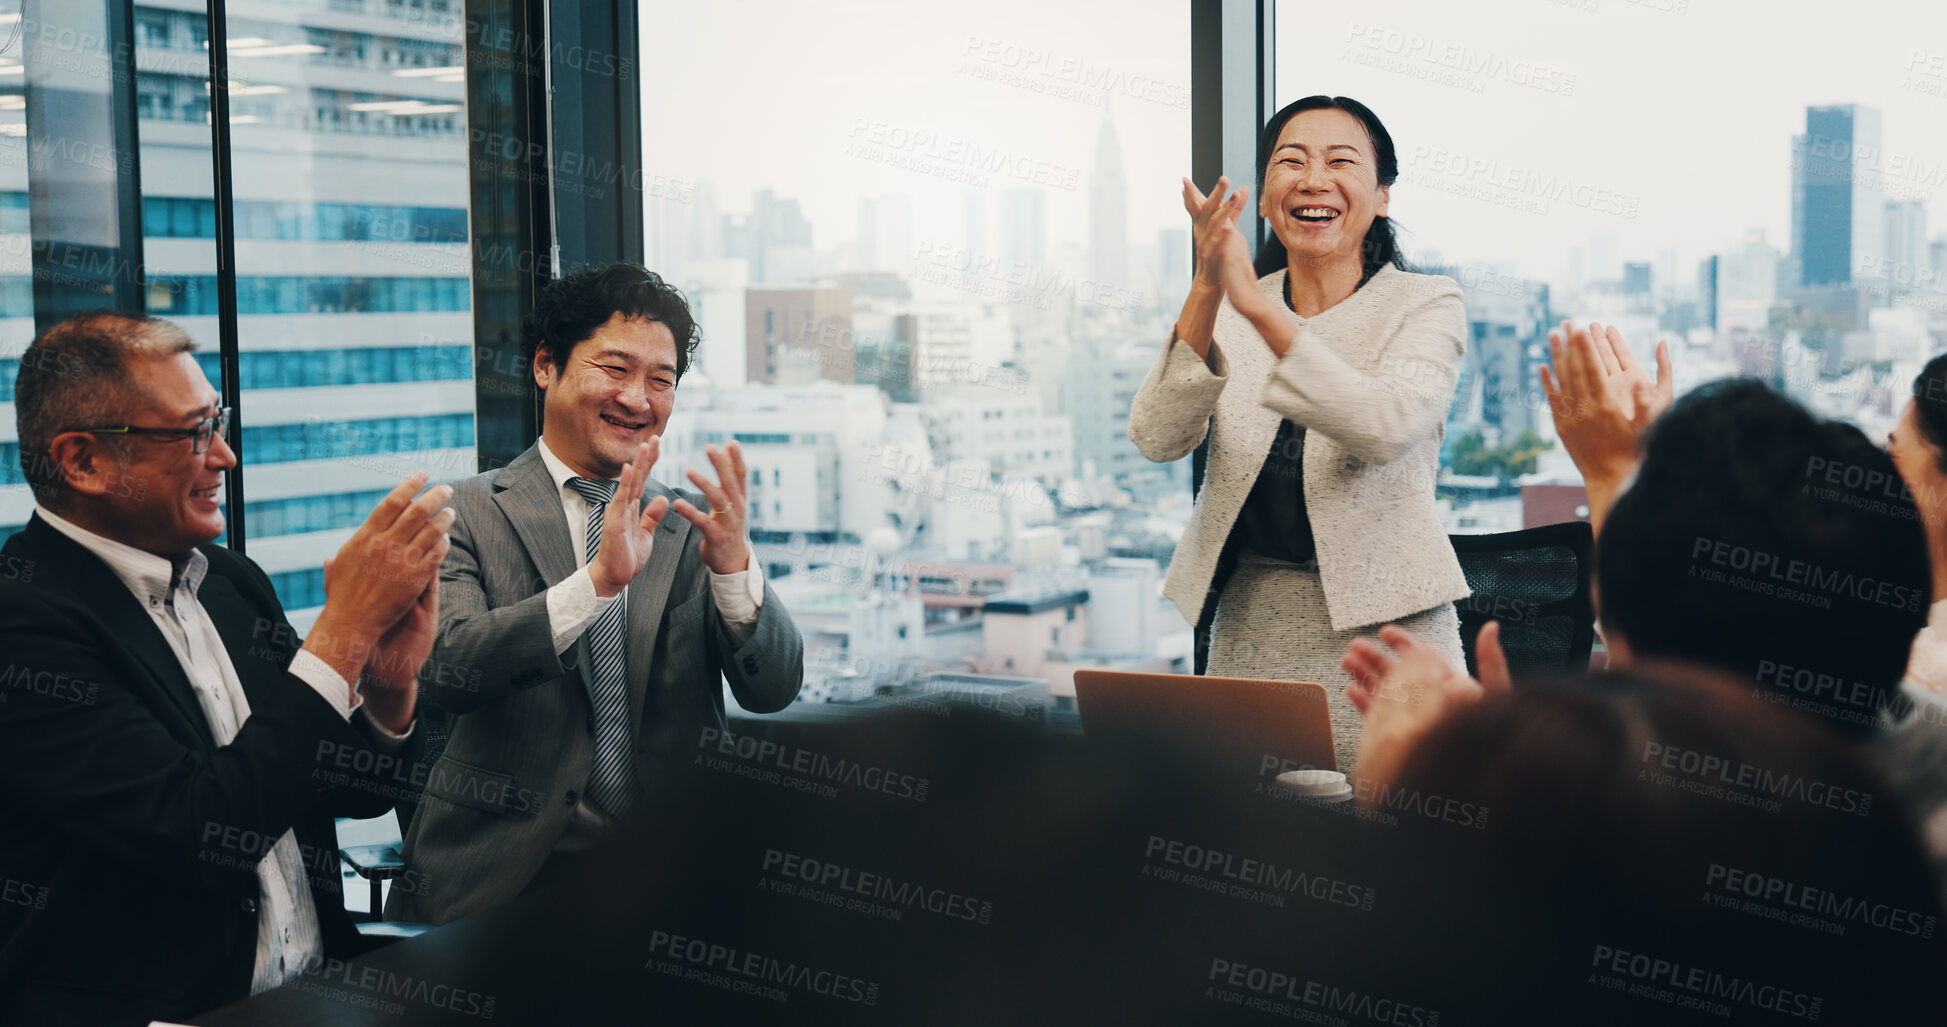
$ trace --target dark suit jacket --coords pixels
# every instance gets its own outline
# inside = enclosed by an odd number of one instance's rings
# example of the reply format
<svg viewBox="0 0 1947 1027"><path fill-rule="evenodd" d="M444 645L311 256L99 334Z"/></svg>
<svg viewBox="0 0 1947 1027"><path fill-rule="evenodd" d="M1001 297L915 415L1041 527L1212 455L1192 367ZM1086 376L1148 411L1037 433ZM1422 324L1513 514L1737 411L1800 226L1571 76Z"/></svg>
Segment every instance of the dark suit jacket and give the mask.
<svg viewBox="0 0 1947 1027"><path fill-rule="evenodd" d="M267 577L255 564L219 546L201 546L210 564L198 595L224 642L253 711L229 746L218 747L186 675L166 640L129 590L99 558L36 517L0 549L0 898L0 1023L146 1023L150 1018L180 1019L248 995L254 964L260 891L254 865L286 830L296 829L327 955L339 959L363 947L342 906L333 816L373 817L391 807L363 713L347 724L311 686L284 671L301 641L286 619Z"/></svg>
<svg viewBox="0 0 1947 1027"><path fill-rule="evenodd" d="M588 662L586 637L557 656L547 613L545 590L578 570L557 487L536 445L505 467L458 483L451 504L458 514L442 574L439 636L422 680L422 695L453 716L447 748L425 779L425 792L406 832L404 858L421 883L413 889L392 889L387 919L439 924L506 901L522 892L552 852L589 777L594 751L594 716L583 668ZM750 637L739 645L724 629L698 548L702 537L686 519L670 511L655 533L650 560L627 589L626 668L638 779L647 792L664 786L697 755L702 731L726 727L721 681L727 680L740 705L756 713L779 710L794 700L802 681L802 636L768 584ZM679 494L651 480L644 499ZM701 509L709 509L702 495L679 493Z"/></svg>

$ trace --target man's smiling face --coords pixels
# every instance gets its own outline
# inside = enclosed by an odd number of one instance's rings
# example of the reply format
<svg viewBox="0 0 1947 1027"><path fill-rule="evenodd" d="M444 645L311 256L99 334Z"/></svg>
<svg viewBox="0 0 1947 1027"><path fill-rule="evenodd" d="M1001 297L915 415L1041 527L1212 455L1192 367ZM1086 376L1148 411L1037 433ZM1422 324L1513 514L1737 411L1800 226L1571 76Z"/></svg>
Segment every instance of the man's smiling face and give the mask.
<svg viewBox="0 0 1947 1027"><path fill-rule="evenodd" d="M616 478L641 444L662 433L672 409L677 378L676 345L672 332L662 322L616 314L594 331L589 338L574 345L564 366L557 368L548 359L545 348L537 351L532 369L536 382L545 392L543 437L552 451L583 477Z"/></svg>

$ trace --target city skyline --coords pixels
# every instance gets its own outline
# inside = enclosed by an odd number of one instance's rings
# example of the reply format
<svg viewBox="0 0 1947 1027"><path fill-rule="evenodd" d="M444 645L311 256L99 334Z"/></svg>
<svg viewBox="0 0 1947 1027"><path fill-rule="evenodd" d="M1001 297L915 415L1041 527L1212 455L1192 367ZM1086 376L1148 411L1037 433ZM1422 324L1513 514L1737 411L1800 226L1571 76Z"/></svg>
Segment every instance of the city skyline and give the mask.
<svg viewBox="0 0 1947 1027"><path fill-rule="evenodd" d="M1881 112L1888 198L1918 199L1938 211L1947 192L1947 136L1929 130L1947 121L1947 46L1924 42L1947 38L1947 11L1873 0L1851 5L1843 19L1810 2L1706 4L1676 0L1535 1L1511 17L1483 20L1471 9L1425 0L1375 0L1350 14L1297 0L1279 0L1276 100L1323 92L1359 97L1383 119L1401 154L1401 182L1392 190L1395 213L1413 252L1437 252L1450 262L1511 265L1519 276L1565 283L1572 250L1594 258L1592 236L1612 237L1614 261L1651 260L1672 249L1680 278L1757 227L1782 250L1791 238L1791 136L1803 132L1806 108L1857 103ZM1522 206L1555 181L1568 183L1570 194L1543 199L1544 214ZM1289 46L1302 22L1311 46ZM1599 31L1601 47L1584 42Z"/></svg>

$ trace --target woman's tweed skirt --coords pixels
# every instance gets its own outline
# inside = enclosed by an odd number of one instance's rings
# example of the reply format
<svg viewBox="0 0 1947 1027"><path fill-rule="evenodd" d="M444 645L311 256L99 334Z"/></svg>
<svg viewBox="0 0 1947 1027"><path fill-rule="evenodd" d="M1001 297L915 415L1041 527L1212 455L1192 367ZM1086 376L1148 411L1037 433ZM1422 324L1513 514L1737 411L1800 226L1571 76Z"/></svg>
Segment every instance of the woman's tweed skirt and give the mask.
<svg viewBox="0 0 1947 1027"><path fill-rule="evenodd" d="M1351 641L1363 635L1376 638L1379 624L1333 631L1315 562L1296 564L1266 557L1246 548L1239 551L1236 565L1220 596L1214 617L1206 675L1217 677L1257 678L1321 683L1326 689L1338 770L1349 773L1354 765L1363 720L1344 692L1353 679L1339 666ZM1465 667L1457 611L1451 602L1393 621L1440 651L1455 667Z"/></svg>

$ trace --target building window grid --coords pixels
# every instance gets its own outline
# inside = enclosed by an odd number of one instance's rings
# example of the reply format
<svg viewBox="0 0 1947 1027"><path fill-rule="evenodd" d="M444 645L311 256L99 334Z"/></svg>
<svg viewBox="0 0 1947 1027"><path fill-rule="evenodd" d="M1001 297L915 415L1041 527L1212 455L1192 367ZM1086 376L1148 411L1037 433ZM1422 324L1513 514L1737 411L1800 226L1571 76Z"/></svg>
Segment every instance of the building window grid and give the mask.
<svg viewBox="0 0 1947 1027"><path fill-rule="evenodd" d="M284 572L268 575L281 604L288 611L322 606L325 601L323 570L319 569Z"/></svg>
<svg viewBox="0 0 1947 1027"><path fill-rule="evenodd" d="M394 278L272 276L237 278L238 314L465 312L470 309L470 280L465 277L398 277ZM149 278L148 313L163 316L213 316L218 314L215 275L154 275Z"/></svg>
<svg viewBox="0 0 1947 1027"><path fill-rule="evenodd" d="M347 421L326 421L244 427L244 455L252 465L467 447L474 445L474 426L472 413L446 414ZM0 485L27 484L21 465L18 441L0 443Z"/></svg>
<svg viewBox="0 0 1947 1027"><path fill-rule="evenodd" d="M467 211L463 208L328 203L306 204L265 201L239 201L234 204L236 237L242 239L464 244L467 240ZM142 204L144 236L152 238L215 238L216 221L214 199L199 197L144 196ZM0 204L0 219L11 208ZM0 220L0 231L7 231L5 220ZM20 210L25 211L23 192Z"/></svg>
<svg viewBox="0 0 1947 1027"><path fill-rule="evenodd" d="M470 379L472 350L461 344L310 350L255 350L239 353L240 388L245 390L457 380ZM12 378L18 360L0 360L0 402L11 398ZM212 382L219 379L219 355L208 351L196 353L196 359Z"/></svg>
<svg viewBox="0 0 1947 1027"><path fill-rule="evenodd" d="M388 492L383 489L246 502L246 518L252 538L270 537L357 527Z"/></svg>
<svg viewBox="0 0 1947 1027"><path fill-rule="evenodd" d="M437 106L459 106L442 98L404 96L394 92L379 94L312 87L304 98L295 93L239 98L233 113L254 116L260 126L294 131L413 137L450 136L464 132L464 119L457 111L393 112L350 109L353 105L379 100L423 99ZM203 80L189 76L147 72L138 78L137 116L141 120L208 123L210 106Z"/></svg>

